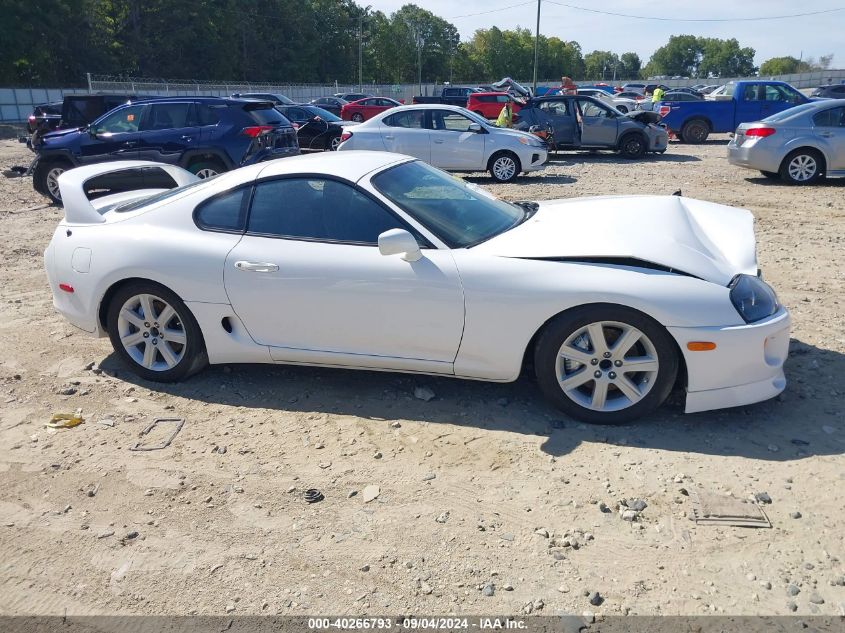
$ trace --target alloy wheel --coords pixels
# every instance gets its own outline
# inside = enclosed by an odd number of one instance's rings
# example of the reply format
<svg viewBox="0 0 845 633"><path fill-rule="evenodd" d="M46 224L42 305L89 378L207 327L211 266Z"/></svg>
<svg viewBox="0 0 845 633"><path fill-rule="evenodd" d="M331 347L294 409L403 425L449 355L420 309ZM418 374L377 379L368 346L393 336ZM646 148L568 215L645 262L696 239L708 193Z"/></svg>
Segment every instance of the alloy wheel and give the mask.
<svg viewBox="0 0 845 633"><path fill-rule="evenodd" d="M174 368L184 357L187 347L187 336L183 322L176 310L164 300L152 294L139 294L128 299L123 305L118 316L118 334L123 348L136 363L147 369L154 371L166 371Z"/></svg>
<svg viewBox="0 0 845 633"><path fill-rule="evenodd" d="M65 168L60 166L55 166L48 171L46 178L46 185L51 196L58 200L61 200L61 195L58 178L65 170Z"/></svg>
<svg viewBox="0 0 845 633"><path fill-rule="evenodd" d="M799 154L792 159L788 166L788 172L791 178L798 182L805 182L812 179L816 174L818 167L817 162L813 156L805 154Z"/></svg>
<svg viewBox="0 0 845 633"><path fill-rule="evenodd" d="M564 341L557 355L556 374L560 388L566 396L580 406L594 411L605 412L621 411L639 402L653 389L659 368L658 355L654 344L642 331L630 325L614 321L597 321L579 328Z"/></svg>
<svg viewBox="0 0 845 633"><path fill-rule="evenodd" d="M497 180L506 181L514 177L516 170L516 164L512 157L506 156L501 156L494 161L493 168L493 173Z"/></svg>
<svg viewBox="0 0 845 633"><path fill-rule="evenodd" d="M215 169L211 168L203 168L194 173L199 179L205 179L213 177L219 174Z"/></svg>

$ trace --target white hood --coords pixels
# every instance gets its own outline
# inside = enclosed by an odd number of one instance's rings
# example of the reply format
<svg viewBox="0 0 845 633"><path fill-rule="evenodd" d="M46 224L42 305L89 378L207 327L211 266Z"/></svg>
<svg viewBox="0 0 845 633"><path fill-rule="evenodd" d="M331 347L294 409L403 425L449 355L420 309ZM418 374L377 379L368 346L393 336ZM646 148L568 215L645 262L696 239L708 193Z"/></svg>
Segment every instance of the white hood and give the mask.
<svg viewBox="0 0 845 633"><path fill-rule="evenodd" d="M539 258L631 258L664 266L725 286L737 273L756 274L757 268L752 214L747 210L676 196L613 196L542 202L536 214L526 222L472 249L503 257Z"/></svg>

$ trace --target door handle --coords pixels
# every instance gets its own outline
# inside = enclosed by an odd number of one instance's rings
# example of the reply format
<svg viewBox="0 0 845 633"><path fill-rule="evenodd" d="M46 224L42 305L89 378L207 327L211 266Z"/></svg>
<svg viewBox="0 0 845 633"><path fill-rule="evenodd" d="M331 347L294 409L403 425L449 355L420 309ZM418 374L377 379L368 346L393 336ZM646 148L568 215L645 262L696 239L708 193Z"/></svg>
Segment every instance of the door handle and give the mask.
<svg viewBox="0 0 845 633"><path fill-rule="evenodd" d="M271 263L261 262L237 261L235 263L235 267L240 270L252 272L263 272L267 273L271 272L275 272L279 270L279 266Z"/></svg>
<svg viewBox="0 0 845 633"><path fill-rule="evenodd" d="M826 137L832 137L834 133L830 132L818 132L819 136Z"/></svg>
<svg viewBox="0 0 845 633"><path fill-rule="evenodd" d="M180 140L190 141L194 139L194 136L190 135L184 135L180 137L182 139Z"/></svg>
<svg viewBox="0 0 845 633"><path fill-rule="evenodd" d="M389 140L393 140L395 137L392 135L386 135L385 134L384 139Z"/></svg>
<svg viewBox="0 0 845 633"><path fill-rule="evenodd" d="M134 147L137 143L133 141L127 141L123 143L124 148L125 147Z"/></svg>
<svg viewBox="0 0 845 633"><path fill-rule="evenodd" d="M440 139L435 139L433 142L437 144L443 144L444 142L444 140Z"/></svg>

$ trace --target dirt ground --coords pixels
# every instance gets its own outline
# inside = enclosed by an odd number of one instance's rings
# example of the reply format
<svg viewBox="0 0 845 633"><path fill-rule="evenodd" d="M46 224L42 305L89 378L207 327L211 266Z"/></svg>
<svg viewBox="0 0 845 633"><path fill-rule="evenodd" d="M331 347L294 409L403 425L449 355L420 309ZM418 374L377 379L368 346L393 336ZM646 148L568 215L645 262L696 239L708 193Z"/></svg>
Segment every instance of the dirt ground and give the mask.
<svg viewBox="0 0 845 633"><path fill-rule="evenodd" d="M545 172L501 186L478 174L470 178L509 199L545 199L600 194L673 193L749 208L756 216L760 266L795 319L786 393L773 401L726 411L683 415L678 397L653 417L621 428L591 427L567 419L544 404L532 380L500 385L394 374L267 366L217 366L180 385L157 385L139 380L119 366L107 340L88 338L54 314L41 256L62 213L32 191L31 180L0 178L0 238L6 246L0 281L0 399L0 614L370 614L405 613L782 614L845 614L845 459L845 304L845 181L797 189L727 165L723 136L700 146L673 144L665 155L631 163L612 155L560 154ZM766 492L772 529L696 525L690 518L696 490L745 498ZM129 452L153 417L182 416L186 424L167 450ZM80 409L86 423L63 431L44 427L52 414ZM0 168L28 162L30 154L14 141L1 141ZM618 501L643 498L648 506L633 523L620 518ZM305 489L320 488L326 499L310 506L302 498ZM429 402L413 396L421 386L436 394ZM604 601L594 606L585 594L598 591Z"/></svg>

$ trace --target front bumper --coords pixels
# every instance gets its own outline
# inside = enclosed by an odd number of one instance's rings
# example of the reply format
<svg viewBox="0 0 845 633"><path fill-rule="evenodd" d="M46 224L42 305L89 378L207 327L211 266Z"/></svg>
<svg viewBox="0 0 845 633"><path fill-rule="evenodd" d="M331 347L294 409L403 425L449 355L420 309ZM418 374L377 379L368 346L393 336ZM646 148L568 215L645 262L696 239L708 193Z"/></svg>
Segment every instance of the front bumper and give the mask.
<svg viewBox="0 0 845 633"><path fill-rule="evenodd" d="M728 144L728 162L733 165L755 170L773 172L778 172L780 168L781 157L770 152L758 146L759 142L754 144L738 146L735 138Z"/></svg>
<svg viewBox="0 0 845 633"><path fill-rule="evenodd" d="M649 152L664 152L668 147L669 136L667 130L664 128L659 127L655 125L650 128L647 134L649 141Z"/></svg>
<svg viewBox="0 0 845 633"><path fill-rule="evenodd" d="M531 146L529 151L521 153L520 160L523 172L531 172L545 169L548 156L548 149L545 147L535 147Z"/></svg>
<svg viewBox="0 0 845 633"><path fill-rule="evenodd" d="M789 313L785 308L781 308L776 314L762 321L738 326L691 328L669 327L669 331L678 343L686 363L688 379L685 412L690 413L746 405L772 398L784 390L786 383L783 367L788 355L791 322ZM705 341L716 343L716 348L710 351L689 351L687 343Z"/></svg>

